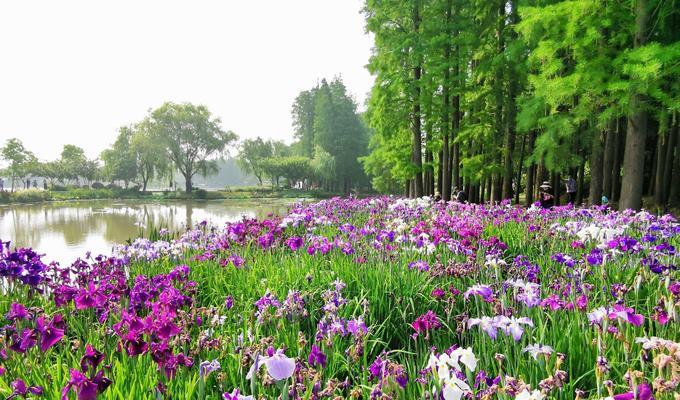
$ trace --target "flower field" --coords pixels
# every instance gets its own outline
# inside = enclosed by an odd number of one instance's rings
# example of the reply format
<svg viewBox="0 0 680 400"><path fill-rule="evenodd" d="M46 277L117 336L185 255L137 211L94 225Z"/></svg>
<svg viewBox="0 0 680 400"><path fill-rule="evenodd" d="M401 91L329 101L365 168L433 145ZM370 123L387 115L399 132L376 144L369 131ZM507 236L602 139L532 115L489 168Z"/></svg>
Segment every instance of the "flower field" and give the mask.
<svg viewBox="0 0 680 400"><path fill-rule="evenodd" d="M264 220L246 220L215 227L203 224L178 236L162 231L156 242L141 238L115 249L112 256L87 257L68 266L46 263L49 257L4 243L0 261L0 313L3 319L0 335L0 398L99 399L558 399L678 399L680 391L680 276L676 268L680 226L672 216L657 217L648 213L620 213L603 208L581 209L565 207L549 210L412 200L385 198L334 199L293 207L288 215Z"/></svg>

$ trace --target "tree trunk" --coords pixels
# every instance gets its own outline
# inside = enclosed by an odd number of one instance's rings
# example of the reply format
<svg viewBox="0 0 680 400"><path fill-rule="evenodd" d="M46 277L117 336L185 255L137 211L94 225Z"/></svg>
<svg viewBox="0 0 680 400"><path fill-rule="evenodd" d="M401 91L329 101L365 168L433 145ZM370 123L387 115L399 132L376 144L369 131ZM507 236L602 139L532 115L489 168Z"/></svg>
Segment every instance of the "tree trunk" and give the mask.
<svg viewBox="0 0 680 400"><path fill-rule="evenodd" d="M187 194L192 193L192 180L191 176L185 176L185 191ZM277 187L278 185L278 178L277 180Z"/></svg>
<svg viewBox="0 0 680 400"><path fill-rule="evenodd" d="M614 163L614 157L616 134L616 122L614 121L610 122L608 126L608 130L606 134L603 165L603 192L606 197L610 199L612 198L612 178L613 176L612 172Z"/></svg>
<svg viewBox="0 0 680 400"><path fill-rule="evenodd" d="M560 180L560 175L558 172L554 172L552 176L552 185L554 189L554 205L556 206L560 206L561 204L561 192L562 186Z"/></svg>
<svg viewBox="0 0 680 400"><path fill-rule="evenodd" d="M669 194L669 198L668 203L672 205L677 205L680 201L680 137L677 137L676 140L676 153L674 158L673 156L673 169L670 189ZM680 136L680 128L676 128L676 134Z"/></svg>
<svg viewBox="0 0 680 400"><path fill-rule="evenodd" d="M665 160L666 155L672 133L670 127L666 123L666 130L665 134L661 131L663 124L660 123L659 133L657 139L657 150L655 171L654 180L654 196L655 204L659 206L663 205L664 201L664 168L666 163Z"/></svg>
<svg viewBox="0 0 680 400"><path fill-rule="evenodd" d="M414 197L422 197L424 192L422 170L422 142L421 119L420 94L420 81L422 72L420 61L417 61L413 69L413 101L412 124L412 161L416 169L414 177ZM420 13L420 0L415 0L413 11L413 23L415 35L419 35L420 25L421 20ZM419 60L419 55L416 53L415 58Z"/></svg>
<svg viewBox="0 0 680 400"><path fill-rule="evenodd" d="M426 148L425 156L426 168L425 166L426 174L425 173L426 180L425 182L426 190L425 194L430 196L434 195L434 166L433 168L434 161L433 154L429 147L429 143L431 140L430 134L429 133L426 142L428 142L428 146Z"/></svg>
<svg viewBox="0 0 680 400"><path fill-rule="evenodd" d="M455 140L460 129L461 112L460 109L460 95L456 94L453 98L453 109L452 132L452 137L453 143L451 153L451 175L452 185L457 187L460 189L461 184L460 171L460 145Z"/></svg>
<svg viewBox="0 0 680 400"><path fill-rule="evenodd" d="M645 165L650 165L652 169L649 175L646 190L643 191L643 195L653 196L655 191L655 181L657 170L659 153L660 151L659 147L661 144L661 139L657 132L653 137L649 137L649 136L645 139L656 143L651 150L652 152L651 164L648 164L648 160L645 160ZM648 127L649 130L649 124Z"/></svg>
<svg viewBox="0 0 680 400"><path fill-rule="evenodd" d="M536 164L532 162L527 171L527 180L525 192L525 204L527 207L534 203L534 199L535 178L536 172ZM532 154L534 150L534 144L537 136L535 131L530 132L527 154Z"/></svg>
<svg viewBox="0 0 680 400"><path fill-rule="evenodd" d="M515 197L514 202L515 204L519 204L519 200L521 191L522 179L522 174L524 158L526 142L527 137L524 134L522 137L522 143L520 149L520 156L517 170L516 179L516 184L514 192Z"/></svg>
<svg viewBox="0 0 680 400"><path fill-rule="evenodd" d="M578 174L578 183L577 190L576 205L581 205L583 201L584 190L585 184L584 186L585 174L585 161L581 162L579 167Z"/></svg>
<svg viewBox="0 0 680 400"><path fill-rule="evenodd" d="M602 140L600 132L594 131L591 146L590 165L591 177L589 193L589 201L590 205L600 205L601 201L603 186L603 161Z"/></svg>
<svg viewBox="0 0 680 400"><path fill-rule="evenodd" d="M495 67L495 72L493 88L495 97L494 142L501 146L499 142L504 139L504 123L503 119L504 97L503 86L504 70L504 63L499 62ZM506 1L504 0L497 1L497 20L496 37L497 43L496 54L500 56L504 52L505 44L504 39L505 17L506 9L505 11ZM502 193L498 193L496 189L499 178L495 172L493 175L490 200L492 204L500 198ZM501 153L500 160L502 163L502 156L503 150L501 147ZM492 156L495 160L496 156Z"/></svg>
<svg viewBox="0 0 680 400"><path fill-rule="evenodd" d="M437 171L437 191L441 194L443 199L443 188L442 183L444 170L443 165L443 151L439 151L438 156L439 163L439 167Z"/></svg>
<svg viewBox="0 0 680 400"><path fill-rule="evenodd" d="M447 41L444 51L444 58L447 65L444 71L444 81L443 85L444 103L444 109L442 117L442 132L443 140L440 167L442 177L441 178L442 182L440 186L440 192L443 200L448 201L451 199L452 179L451 168L450 143L449 107L450 109L450 69L448 66L451 62L451 46L450 41ZM452 0L447 0L446 19L447 39L450 40L451 33L449 27L451 22L452 12Z"/></svg>
<svg viewBox="0 0 680 400"><path fill-rule="evenodd" d="M672 119L671 126L669 133L669 139L666 151L662 185L663 191L662 203L667 204L669 201L669 196L672 177L672 171L676 148L678 136L680 133L680 121L677 120L677 113L675 113Z"/></svg>
<svg viewBox="0 0 680 400"><path fill-rule="evenodd" d="M623 210L628 209L639 210L642 206L642 194L644 174L645 146L647 131L647 113L644 109L642 95L633 92L630 99L630 107L623 165L623 178L621 188L621 197L619 205L619 209ZM647 27L649 15L648 0L637 0L635 10L635 33L634 48L644 47L647 41Z"/></svg>
<svg viewBox="0 0 680 400"><path fill-rule="evenodd" d="M621 129L622 123L620 119L618 119L616 127L616 133L614 155L614 159L612 173L612 182L611 195L610 201L618 202L620 194L621 163L622 158L622 154L623 142L625 139L622 134Z"/></svg>
<svg viewBox="0 0 680 400"><path fill-rule="evenodd" d="M509 65L508 88L506 108L506 133L504 153L504 175L502 193L502 199L511 199L513 194L512 184L514 167L513 166L513 153L515 149L516 135L515 129L517 108L516 103L516 97L519 91L518 75L513 65ZM514 26L519 22L517 11L516 1L510 1L510 6L509 23ZM510 29L508 34L510 42L516 39L516 34L514 29ZM516 179L516 185L518 185L519 179ZM519 168L521 171L521 164Z"/></svg>

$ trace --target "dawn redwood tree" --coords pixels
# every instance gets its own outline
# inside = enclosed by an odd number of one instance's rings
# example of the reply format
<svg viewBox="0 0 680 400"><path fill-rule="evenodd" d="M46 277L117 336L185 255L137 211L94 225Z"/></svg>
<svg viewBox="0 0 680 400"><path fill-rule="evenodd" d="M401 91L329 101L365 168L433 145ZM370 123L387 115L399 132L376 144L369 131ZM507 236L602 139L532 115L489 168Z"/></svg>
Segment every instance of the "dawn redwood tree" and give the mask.
<svg viewBox="0 0 680 400"><path fill-rule="evenodd" d="M629 209L637 210L641 208L642 202L645 156L645 143L647 135L647 112L644 107L645 100L642 94L633 92L630 97L627 134L623 165L623 175L619 208L624 210ZM644 47L648 40L648 27L650 10L648 0L636 0L635 13L634 48Z"/></svg>
<svg viewBox="0 0 680 400"><path fill-rule="evenodd" d="M625 187L623 197L635 191L638 204L644 185L654 189L659 206L678 201L678 191L671 190L675 177L674 159L679 157L674 130L678 120L668 117L680 110L680 11L677 1L647 0L616 2L601 0L427 0L365 0L366 29L374 34L375 44L368 68L376 80L367 103L367 120L372 132L369 154L361 159L375 189L419 195L416 183L423 179L423 194L431 195L437 187L447 200L452 187L464 188L470 201L509 199L514 190L515 203L521 201L520 190L528 203L532 203L535 189L551 175L556 193L565 186L559 178L575 174L581 199L589 186L592 203L600 202L602 191L615 203L621 186ZM636 148L636 152L627 150L623 171L628 180L639 174L638 184L621 183L621 163L624 148ZM623 134L627 118L631 122L627 141ZM646 120L649 128L660 131L647 134ZM621 207L629 207L622 198Z"/></svg>
<svg viewBox="0 0 680 400"><path fill-rule="evenodd" d="M234 132L222 130L220 118L214 118L205 106L188 103L179 104L167 102L149 114L148 121L149 127L158 135L165 145L167 155L176 168L185 179L185 191L190 194L192 190L192 179L198 172L203 176L216 172L216 162L214 158L224 153L228 146L238 139Z"/></svg>

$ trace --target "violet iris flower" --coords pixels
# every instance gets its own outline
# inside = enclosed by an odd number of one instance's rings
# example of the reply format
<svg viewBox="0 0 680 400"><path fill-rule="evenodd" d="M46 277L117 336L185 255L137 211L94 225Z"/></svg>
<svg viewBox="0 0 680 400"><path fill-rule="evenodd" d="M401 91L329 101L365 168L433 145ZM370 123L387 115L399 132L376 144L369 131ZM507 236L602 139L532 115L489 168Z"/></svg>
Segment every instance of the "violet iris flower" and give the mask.
<svg viewBox="0 0 680 400"><path fill-rule="evenodd" d="M60 341L64 335L64 330L59 327L61 324L62 319L61 315L57 315L51 320L47 321L44 316L39 316L36 322L37 328L41 335L40 344L40 348L43 353Z"/></svg>
<svg viewBox="0 0 680 400"><path fill-rule="evenodd" d="M640 383L637 388L637 398L635 397L635 393L632 391L625 393L612 396L614 400L653 400L654 398L652 390L650 386L646 383Z"/></svg>
<svg viewBox="0 0 680 400"><path fill-rule="evenodd" d="M468 320L468 327L479 325L481 329L485 331L490 336L492 340L495 340L497 336L497 331L500 330L507 336L512 336L515 341L520 341L524 331L523 325L533 326L533 322L527 317L521 317L519 318L500 315L493 318L486 316L479 318L472 318Z"/></svg>
<svg viewBox="0 0 680 400"><path fill-rule="evenodd" d="M498 328L493 318L487 316L483 316L480 318L470 318L468 321L468 329L479 324L480 328L488 334L492 340L495 340L497 336L497 332Z"/></svg>
<svg viewBox="0 0 680 400"><path fill-rule="evenodd" d="M109 387L112 381L105 377L103 369L96 374L91 379L87 377L80 371L75 369L70 369L70 379L66 386L62 390L62 400L67 400L69 391L74 390L76 391L78 400L96 400L98 394L102 393Z"/></svg>
<svg viewBox="0 0 680 400"><path fill-rule="evenodd" d="M623 306L619 304L615 304L612 310L609 315L609 318L613 320L617 319L625 321L635 326L640 326L644 321L644 316L640 314L635 314L633 308Z"/></svg>
<svg viewBox="0 0 680 400"><path fill-rule="evenodd" d="M312 348L310 353L308 359L310 366L315 367L320 365L325 368L327 364L327 356L320 350L318 346L312 344Z"/></svg>
<svg viewBox="0 0 680 400"><path fill-rule="evenodd" d="M481 297L486 301L491 301L493 298L493 290L489 286L476 284L470 287L464 294L464 298L467 300L470 295L477 295Z"/></svg>
<svg viewBox="0 0 680 400"><path fill-rule="evenodd" d="M21 379L16 379L11 383L11 387L14 391L5 399L8 400L18 397L26 397L29 393L40 397L43 393L43 388L40 386L29 386Z"/></svg>
<svg viewBox="0 0 680 400"><path fill-rule="evenodd" d="M271 346L267 351L269 355L261 357L257 356L255 362L247 374L246 379L252 379L257 370L263 365L265 366L269 375L276 381L281 381L290 378L293 374L295 370L295 360L286 356L281 349L275 351Z"/></svg>
<svg viewBox="0 0 680 400"><path fill-rule="evenodd" d="M199 375L202 377L207 377L211 372L218 371L221 367L219 362L215 359L216 360L208 361L204 361L199 364Z"/></svg>
<svg viewBox="0 0 680 400"><path fill-rule="evenodd" d="M245 396L247 395L241 395L239 389L235 389L230 393L223 393L222 398L223 396L223 400L254 400L254 397L251 395Z"/></svg>
<svg viewBox="0 0 680 400"><path fill-rule="evenodd" d="M29 315L26 308L23 304L19 303L12 303L8 312L6 315L7 320L14 321L20 319L28 319Z"/></svg>

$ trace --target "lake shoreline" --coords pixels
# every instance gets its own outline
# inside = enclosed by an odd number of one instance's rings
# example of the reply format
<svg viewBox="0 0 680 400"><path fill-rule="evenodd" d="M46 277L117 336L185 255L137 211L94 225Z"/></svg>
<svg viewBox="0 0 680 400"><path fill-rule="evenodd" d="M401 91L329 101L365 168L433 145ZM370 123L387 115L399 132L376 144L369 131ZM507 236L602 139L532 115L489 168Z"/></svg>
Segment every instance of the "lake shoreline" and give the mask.
<svg viewBox="0 0 680 400"><path fill-rule="evenodd" d="M0 206L0 242L11 241L11 247L22 247L39 249L55 258L49 261L68 263L88 253L110 255L113 247L139 237L147 238L162 228L174 232L183 232L204 221L215 226L220 226L224 223L256 218L264 219L274 215L283 215L298 204L307 204L315 200L307 198L290 198L286 199L260 198L254 199L157 200L153 199L96 199L53 201L37 203L12 204Z"/></svg>
<svg viewBox="0 0 680 400"><path fill-rule="evenodd" d="M151 191L143 192L126 189L73 189L65 191L60 191L36 189L26 189L13 192L5 191L0 191L0 205L27 204L35 204L68 201L99 200L132 200L155 201L182 201L193 200L197 201L218 200L246 200L269 199L323 199L342 195L338 193L284 189L245 188L233 190L206 190L198 189L191 193L163 191Z"/></svg>

